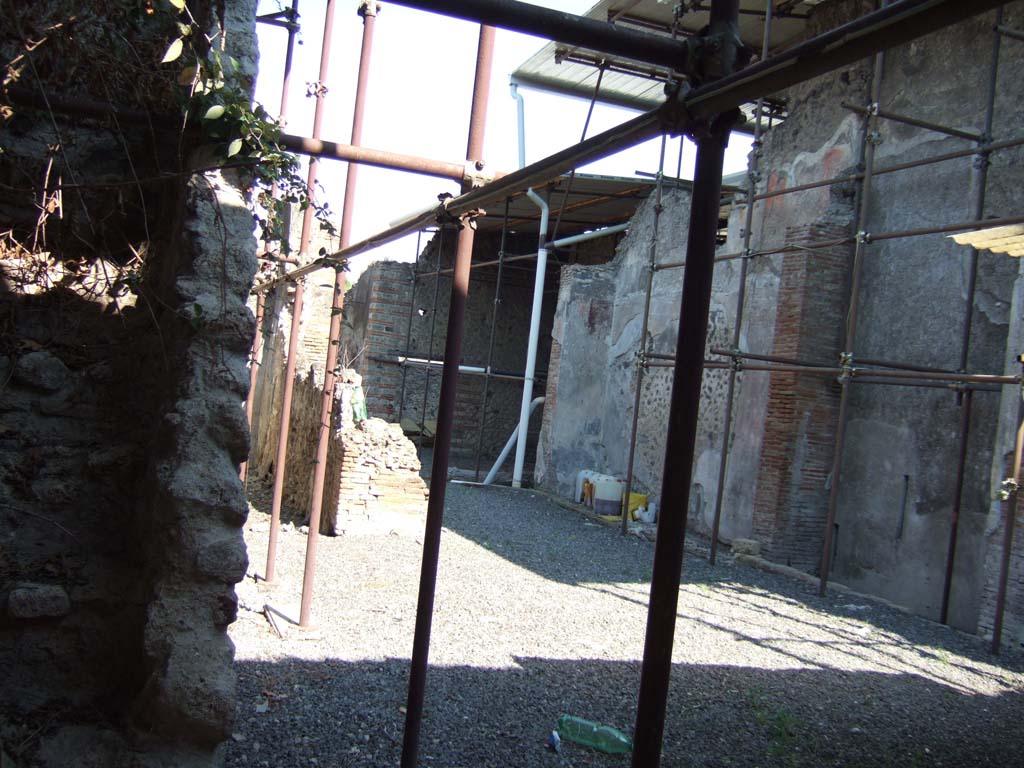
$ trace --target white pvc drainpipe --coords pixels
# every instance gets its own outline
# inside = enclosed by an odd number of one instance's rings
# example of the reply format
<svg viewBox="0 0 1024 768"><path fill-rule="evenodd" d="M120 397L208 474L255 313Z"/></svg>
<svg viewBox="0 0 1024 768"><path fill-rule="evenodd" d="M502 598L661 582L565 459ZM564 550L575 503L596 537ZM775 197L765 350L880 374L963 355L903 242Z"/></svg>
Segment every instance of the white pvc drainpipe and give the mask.
<svg viewBox="0 0 1024 768"><path fill-rule="evenodd" d="M542 210L539 228L539 245L536 263L536 271L524 383L522 396L518 434L522 439L517 440L512 486L518 488L522 486L522 478L525 460L528 427L532 407L533 389L546 270L547 252L546 242L549 220L549 206L532 188L527 190L527 196ZM511 86L511 93L517 102L518 148L518 156L520 168L525 167L525 135L524 102L514 82Z"/></svg>
<svg viewBox="0 0 1024 768"><path fill-rule="evenodd" d="M513 446L517 444L517 440L520 433L520 427L518 424L511 434L502 451L484 480L482 484L487 485L492 483L500 468L507 458ZM530 414L540 404L545 401L545 397L538 397L533 400L530 405Z"/></svg>
<svg viewBox="0 0 1024 768"><path fill-rule="evenodd" d="M629 227L629 223L623 223L563 238L547 243L547 247L551 248L558 247L562 247L603 237L626 231Z"/></svg>

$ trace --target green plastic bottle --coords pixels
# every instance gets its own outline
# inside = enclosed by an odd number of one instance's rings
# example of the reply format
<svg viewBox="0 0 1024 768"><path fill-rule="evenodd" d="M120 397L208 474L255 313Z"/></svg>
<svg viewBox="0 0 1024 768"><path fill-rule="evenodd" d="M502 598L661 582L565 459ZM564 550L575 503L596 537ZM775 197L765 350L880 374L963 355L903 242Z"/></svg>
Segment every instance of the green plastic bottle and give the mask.
<svg viewBox="0 0 1024 768"><path fill-rule="evenodd" d="M611 754L621 754L631 752L634 744L630 738L615 728L603 725L574 716L564 714L559 717L557 730L561 738Z"/></svg>

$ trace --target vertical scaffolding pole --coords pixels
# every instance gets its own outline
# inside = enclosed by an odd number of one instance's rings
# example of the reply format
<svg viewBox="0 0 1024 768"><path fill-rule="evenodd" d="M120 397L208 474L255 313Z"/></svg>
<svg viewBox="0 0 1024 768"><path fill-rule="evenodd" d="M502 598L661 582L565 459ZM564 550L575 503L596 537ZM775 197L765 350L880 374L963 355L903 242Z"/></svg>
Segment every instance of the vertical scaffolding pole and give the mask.
<svg viewBox="0 0 1024 768"><path fill-rule="evenodd" d="M665 718L690 489L709 310L724 155L730 124L721 119L708 134L697 141L697 158L678 335L666 445L666 454L636 724L632 768L655 768L659 765ZM721 12L723 2L711 6ZM737 3L732 1L732 10L736 13Z"/></svg>
<svg viewBox="0 0 1024 768"><path fill-rule="evenodd" d="M764 99L759 97L755 109L755 131L748 168L747 203L743 239L743 257L740 261L739 285L737 295L736 316L733 334L733 350L739 350L744 312L747 273L751 246L754 208L762 143L762 114ZM709 560L713 566L716 562L722 510L724 498L731 436L733 409L738 367L734 364L729 368L718 476L716 499L712 527ZM766 8L761 55L762 61L768 57L770 34L774 3L769 0Z"/></svg>
<svg viewBox="0 0 1024 768"><path fill-rule="evenodd" d="M970 422L974 391L968 389L962 394L958 393L957 402L960 408L960 415L958 427L958 459L944 578L940 617L940 622L947 625L953 576L966 467L966 460L970 429ZM991 58L985 108L985 121L978 153L974 158L972 170L972 195L971 220L978 221L983 218L987 189L988 153L985 148L991 141L993 125L1001 39L998 29L1002 22L1003 12L1001 7L996 13L992 34ZM978 265L978 251L972 247L969 251L968 282L962 331L958 371L964 373L967 369L972 329L972 324Z"/></svg>
<svg viewBox="0 0 1024 768"><path fill-rule="evenodd" d="M413 316L415 311L416 267L421 251L421 241L422 231L417 232L415 257L410 276L410 299L404 351L404 355L408 359L410 348ZM404 402L406 390L408 366L403 365L401 371L401 384L398 408L398 421L401 425L404 412Z"/></svg>
<svg viewBox="0 0 1024 768"><path fill-rule="evenodd" d="M478 436L476 450L474 481L479 482L480 476L482 445L486 419L487 400L489 392L497 316L501 302L500 295L502 283L504 261L507 238L509 215L510 199L506 197L498 258L498 267L490 329L483 393L481 403Z"/></svg>
<svg viewBox="0 0 1024 768"><path fill-rule="evenodd" d="M656 181L654 215L651 240L648 251L647 277L639 345L637 352L636 371L634 382L635 386L628 453L624 504L620 529L623 536L628 532L628 513L634 478L634 462L646 358L646 341L649 325L649 318L657 253L657 242L660 218L663 211L664 163L667 140L667 136L663 134L661 142L659 167ZM578 503L581 499L572 499Z"/></svg>
<svg viewBox="0 0 1024 768"><path fill-rule="evenodd" d="M1012 474L1003 484L1004 495L1003 508L1005 516L1003 546L1001 554L999 579L997 589L991 653L995 655L999 655L1008 584L1009 571L1020 488L1022 456L1024 449L1024 388L1018 387L1018 402L1015 441L1012 465ZM1017 359L1024 364L1024 355Z"/></svg>
<svg viewBox="0 0 1024 768"><path fill-rule="evenodd" d="M251 430L254 402L254 395L261 362L263 349L262 340L262 330L265 308L266 295L260 292L256 297L255 325L256 329L251 348L250 357L250 366L249 389L246 399L245 407L247 422ZM244 486L247 477L248 459L240 466L240 479Z"/></svg>
<svg viewBox="0 0 1024 768"><path fill-rule="evenodd" d="M297 24L299 0L293 0L291 8L288 12L287 39L279 111L279 121L283 126L286 122L295 39L298 28ZM256 327L251 352L250 386L246 399L246 411L248 424L251 430L255 391L262 354L262 325L265 306L265 294L261 293L257 295ZM240 468L240 478L244 486L247 478L248 460ZM276 191L276 184L270 193L273 198Z"/></svg>
<svg viewBox="0 0 1024 768"><path fill-rule="evenodd" d="M459 366L462 348L465 307L467 302L474 235L474 230L465 219L458 238L452 283L434 450L432 465L420 580L401 761L401 768L417 768L434 598L436 583L447 476ZM482 168L483 145L495 35L495 28L481 25L467 147L467 160Z"/></svg>
<svg viewBox="0 0 1024 768"><path fill-rule="evenodd" d="M672 655L695 446L715 254L724 156L729 132L737 117L736 112L717 116L698 139L696 165L676 353L666 441L665 466L637 710L632 768L657 768L660 762L672 660ZM737 34L739 0L712 0L709 33ZM726 49L723 60L731 60Z"/></svg>
<svg viewBox="0 0 1024 768"><path fill-rule="evenodd" d="M337 265L335 269L331 315L314 472L300 608L299 627L306 628L310 627L316 559L334 407L334 394L341 335L347 265ZM358 12L363 20L363 31L354 105L350 145L357 146L361 145L366 94L369 77L375 19L378 9L377 0L368 0L360 5ZM341 250L349 246L357 183L358 163L348 163L339 237Z"/></svg>
<svg viewBox="0 0 1024 768"><path fill-rule="evenodd" d="M872 110L865 116L861 152L863 170L857 219L857 229L853 260L842 360L844 371L839 378L841 388L838 420L834 446L834 453L823 543L819 581L819 595L825 596L831 563L834 527L841 483L840 478L849 414L849 397L852 384L852 365L857 326L857 316L861 284L861 266L866 246L865 229L870 206L876 144L875 133L877 122L876 110ZM873 61L873 74L869 97L871 104L877 106L879 101L884 73L885 52L875 54ZM889 4L883 0L883 6Z"/></svg>
<svg viewBox="0 0 1024 768"><path fill-rule="evenodd" d="M277 542L287 457L287 445L290 423L294 377L297 360L297 351L303 304L304 277L295 281L289 346L287 356L273 488L271 516L265 577L266 582L274 582ZM315 110L312 137L320 138L326 92L325 84L328 75L335 5L335 0L327 0ZM308 251L314 209L310 206L304 211L300 238L299 261L303 260ZM307 178L307 193L311 199L314 195L318 165L317 157L310 157Z"/></svg>
<svg viewBox="0 0 1024 768"><path fill-rule="evenodd" d="M441 223L439 227L437 251L434 274L434 288L431 311L430 331L427 355L428 360L433 361L433 348L436 323L436 317L440 278L440 273L445 241L446 223ZM417 439L417 448L422 448L429 394L429 387L430 375L432 366L428 365L424 370L424 386L420 418L420 427Z"/></svg>

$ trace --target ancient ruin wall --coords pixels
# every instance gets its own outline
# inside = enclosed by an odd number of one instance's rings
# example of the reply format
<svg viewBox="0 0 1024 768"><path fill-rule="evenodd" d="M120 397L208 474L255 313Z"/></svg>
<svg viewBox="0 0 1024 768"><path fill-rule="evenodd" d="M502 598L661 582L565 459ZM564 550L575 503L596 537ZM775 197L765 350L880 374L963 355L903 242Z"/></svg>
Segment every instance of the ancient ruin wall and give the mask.
<svg viewBox="0 0 1024 768"><path fill-rule="evenodd" d="M1 202L13 228L3 243L0 301L5 324L0 359L0 515L10 536L0 548L0 664L6 675L0 691L0 714L7 753L23 765L78 766L88 757L98 765L217 765L217 745L229 736L234 709L233 649L224 629L235 617L234 583L245 573L246 557L240 529L247 509L237 472L249 446L243 404L247 386L246 356L254 325L244 302L255 270L252 219L240 190L245 180L228 174L173 175L158 184L132 185L131 179L156 178L179 166L176 141L155 142L152 128L89 121L17 107L3 117L0 173L9 184ZM105 102L113 92L138 108L161 110L166 84L144 81L175 33L172 18L163 26L115 3L92 15L69 14L67 4L56 1L15 7L16 16L0 38L8 62L21 50L20 32L38 43L18 85L49 88L55 102L62 89ZM254 1L220 3L216 23L245 83L255 76ZM95 42L110 25L146 64L126 86L124 68L106 66L114 51ZM40 183L49 168L51 182L75 182L41 219L36 197L18 197L25 184ZM190 3L196 17L214 19L205 3ZM70 76L59 68L78 63ZM59 48L50 34L59 29Z"/></svg>

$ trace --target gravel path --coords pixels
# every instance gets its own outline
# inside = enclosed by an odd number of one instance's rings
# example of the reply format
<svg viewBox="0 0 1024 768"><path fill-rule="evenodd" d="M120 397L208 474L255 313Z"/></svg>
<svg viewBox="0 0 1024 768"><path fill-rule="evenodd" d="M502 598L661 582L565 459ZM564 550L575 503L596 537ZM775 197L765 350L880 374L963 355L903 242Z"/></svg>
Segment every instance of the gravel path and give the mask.
<svg viewBox="0 0 1024 768"><path fill-rule="evenodd" d="M1024 656L1009 652L995 661L980 640L864 599L841 594L819 599L809 584L735 565L725 556L713 570L700 556L686 556L663 762L664 766L909 766L1018 766L1024 764ZM627 766L629 761L565 743L561 756L545 750L541 742L564 711L632 731L653 550L650 542L600 526L534 492L449 485L421 745L421 765L449 768ZM235 739L228 745L227 766L398 766L421 554L421 527L402 525L388 535L350 535L320 540L314 613L318 630L304 633L281 618L282 640L260 612L267 602L287 616L297 617L306 535L289 527L279 540L278 585L271 589L252 580L264 568L269 506L265 492L254 492L246 533L251 559L249 578L239 586L241 610L232 630L240 682Z"/></svg>

